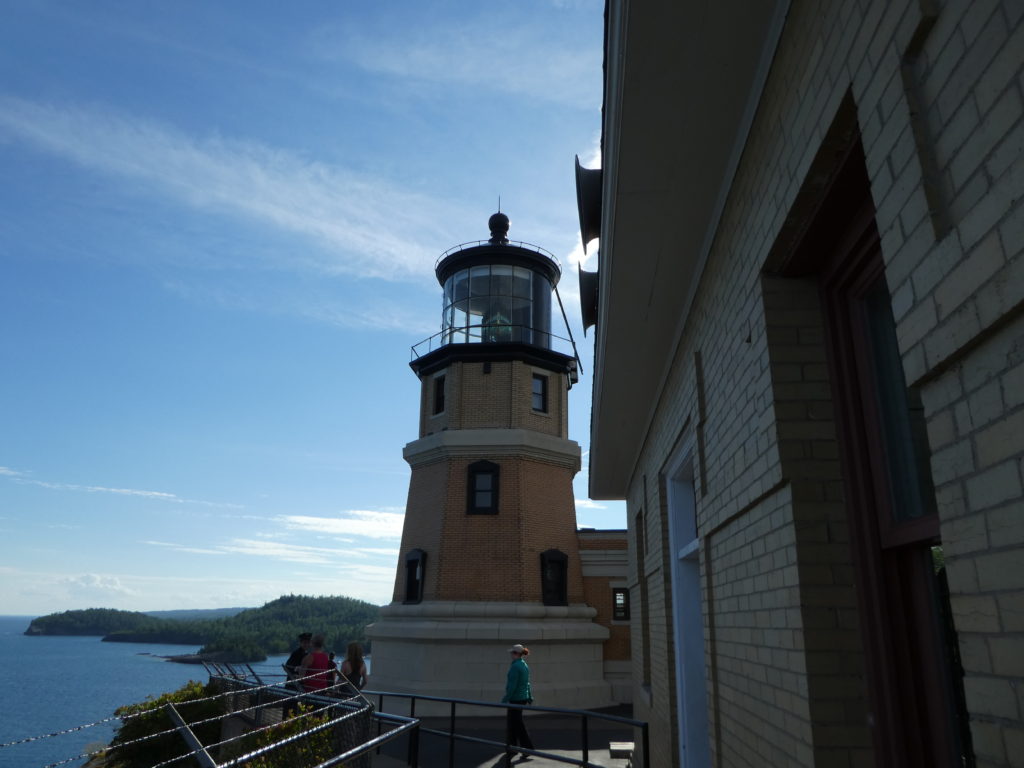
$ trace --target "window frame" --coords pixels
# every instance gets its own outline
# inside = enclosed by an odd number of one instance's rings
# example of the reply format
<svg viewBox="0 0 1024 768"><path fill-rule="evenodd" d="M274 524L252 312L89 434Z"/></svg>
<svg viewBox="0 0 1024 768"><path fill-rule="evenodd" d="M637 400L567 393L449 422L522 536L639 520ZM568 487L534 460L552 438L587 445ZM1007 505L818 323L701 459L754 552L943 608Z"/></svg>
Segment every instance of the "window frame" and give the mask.
<svg viewBox="0 0 1024 768"><path fill-rule="evenodd" d="M403 604L416 604L422 602L424 595L425 578L426 572L427 553L421 549L416 548L409 551L404 558L405 566L405 591Z"/></svg>
<svg viewBox="0 0 1024 768"><path fill-rule="evenodd" d="M442 374L433 378L433 385L434 389L432 398L433 402L432 411L432 415L436 416L444 413L446 405L446 375Z"/></svg>
<svg viewBox="0 0 1024 768"><path fill-rule="evenodd" d="M473 515L497 515L499 510L500 490L500 465L486 460L482 460L470 464L467 468L467 502L466 513ZM487 505L481 505L477 503L477 493L489 492L491 496L491 503ZM491 479L491 488L481 490L477 484L477 479L488 475Z"/></svg>
<svg viewBox="0 0 1024 768"><path fill-rule="evenodd" d="M531 410L535 413L549 413L549 376L533 372L531 380ZM540 397L540 408L537 407L537 398ZM540 392L537 391L537 384L540 383Z"/></svg>
<svg viewBox="0 0 1024 768"><path fill-rule="evenodd" d="M568 606L568 555L556 549L550 549L540 554L541 578L541 600L544 605L551 606ZM551 579L550 575L552 566L555 570L556 577Z"/></svg>
<svg viewBox="0 0 1024 768"><path fill-rule="evenodd" d="M626 622L630 621L630 591L628 587L612 587L612 620ZM623 598L621 607L618 599L621 595Z"/></svg>

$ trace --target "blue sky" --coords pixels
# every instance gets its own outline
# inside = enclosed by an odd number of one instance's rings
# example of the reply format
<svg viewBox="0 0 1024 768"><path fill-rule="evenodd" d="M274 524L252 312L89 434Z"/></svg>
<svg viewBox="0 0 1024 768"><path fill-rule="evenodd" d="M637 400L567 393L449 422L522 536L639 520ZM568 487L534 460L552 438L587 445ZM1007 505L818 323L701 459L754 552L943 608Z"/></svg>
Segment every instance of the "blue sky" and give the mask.
<svg viewBox="0 0 1024 768"><path fill-rule="evenodd" d="M581 257L572 166L574 154L595 165L601 122L602 0L489 2L54 2L5 3L0 30L0 590L0 613L34 614L95 606L139 610L260 604L283 593L345 594L383 604L390 599L409 474L401 448L416 437L418 382L408 366L410 346L439 330L441 294L432 270L437 254L458 243L487 237L486 221L500 200L512 223L511 237L543 245L563 262L562 295L586 370L571 396L570 436L587 449L592 344L579 325L576 264ZM586 502L586 463L575 484L580 526L624 527L621 504Z"/></svg>

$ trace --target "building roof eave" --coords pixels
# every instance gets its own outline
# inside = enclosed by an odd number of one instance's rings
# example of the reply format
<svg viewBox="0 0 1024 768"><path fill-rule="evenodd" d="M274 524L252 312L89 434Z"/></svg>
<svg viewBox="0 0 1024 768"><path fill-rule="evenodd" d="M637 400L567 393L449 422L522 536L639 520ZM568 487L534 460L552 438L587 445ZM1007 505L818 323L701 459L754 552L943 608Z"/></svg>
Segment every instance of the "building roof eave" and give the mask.
<svg viewBox="0 0 1024 768"><path fill-rule="evenodd" d="M752 4L743 0L704 0L685 3L645 3L610 0L608 6L604 126L602 230L600 239L599 294L590 454L590 497L597 499L625 498L711 243L783 25L789 0Z"/></svg>

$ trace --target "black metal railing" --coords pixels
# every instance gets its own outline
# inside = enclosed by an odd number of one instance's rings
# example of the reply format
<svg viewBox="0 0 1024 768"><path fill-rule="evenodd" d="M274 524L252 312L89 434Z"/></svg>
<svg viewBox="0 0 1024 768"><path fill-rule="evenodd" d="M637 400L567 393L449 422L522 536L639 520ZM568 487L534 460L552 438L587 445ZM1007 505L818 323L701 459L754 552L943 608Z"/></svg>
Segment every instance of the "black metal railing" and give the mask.
<svg viewBox="0 0 1024 768"><path fill-rule="evenodd" d="M572 340L557 336L549 331L521 325L499 324L479 324L445 329L412 346L411 351L411 360L415 360L440 348L455 344L519 343L555 351L575 358L575 348Z"/></svg>
<svg viewBox="0 0 1024 768"><path fill-rule="evenodd" d="M619 724L639 732L641 768L649 768L649 730L647 722L590 710L575 710L551 707L498 703L393 692L363 691L364 696L376 698L377 702L376 712L382 713L386 699L403 699L408 701L408 718L419 720L420 726L410 737L407 760L411 766L419 765L419 734L429 734L445 738L448 744L448 768L455 768L455 742L465 742L495 747L504 750L507 765L511 765L512 753L519 753L588 768L601 768L598 764L590 762L590 722L596 720ZM580 718L579 741L579 758L572 757L546 751L509 745L507 738L501 741L474 736L456 731L457 706L499 710L518 709L527 712L542 712L569 718ZM416 714L417 701L448 705L448 730L443 730L423 726L421 717Z"/></svg>
<svg viewBox="0 0 1024 768"><path fill-rule="evenodd" d="M500 246L520 248L526 250L532 251L544 257L554 264L557 269L561 272L561 266L557 257L549 251L537 245L522 241L508 241L500 243L495 243L490 240L476 240L458 244L444 251L436 260L434 266L436 271L438 265L447 257L465 250L482 246Z"/></svg>
<svg viewBox="0 0 1024 768"><path fill-rule="evenodd" d="M357 692L354 696L342 695L326 695L309 692L297 694L287 681L269 683L262 679L246 663L244 671L240 665L205 663L212 682L217 682L222 689L233 694L226 702L228 714L242 714L252 727L262 727L266 722L264 715L267 706L299 701L312 705L318 709L327 708L367 713L376 725L376 735L348 745L343 751L318 764L315 768L330 768L343 765L358 766L364 763L356 758L365 757L369 761L371 752L380 752L381 747L407 734L411 743L418 743L419 720L377 711L368 699ZM418 752L410 755L409 766L418 768ZM284 720L284 709L279 707L276 713L280 719ZM302 733L283 740L302 739ZM244 760L257 756L255 752L245 756ZM263 678L274 677L278 675L264 674Z"/></svg>

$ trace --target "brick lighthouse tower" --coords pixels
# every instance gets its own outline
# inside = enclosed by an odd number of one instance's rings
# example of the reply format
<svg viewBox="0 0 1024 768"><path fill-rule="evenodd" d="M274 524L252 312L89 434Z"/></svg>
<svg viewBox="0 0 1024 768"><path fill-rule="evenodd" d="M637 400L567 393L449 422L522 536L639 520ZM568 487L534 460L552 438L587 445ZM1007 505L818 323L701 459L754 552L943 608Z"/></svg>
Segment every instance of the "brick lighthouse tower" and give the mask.
<svg viewBox="0 0 1024 768"><path fill-rule="evenodd" d="M556 259L541 248L508 241L509 218L500 212L489 219L490 239L453 247L439 258L435 272L444 292L441 331L415 347L411 366L421 382L418 438L403 449L411 477L393 599L369 631L372 642L373 688L448 697L498 701L502 695L510 645L523 642L533 651L529 659L537 702L548 706L595 707L612 703L610 685L604 680L602 646L610 631L593 620L597 611L585 602L572 480L580 466L580 447L568 437L568 392L577 375L576 357L556 350L562 341L551 333L552 294L561 274Z"/></svg>

